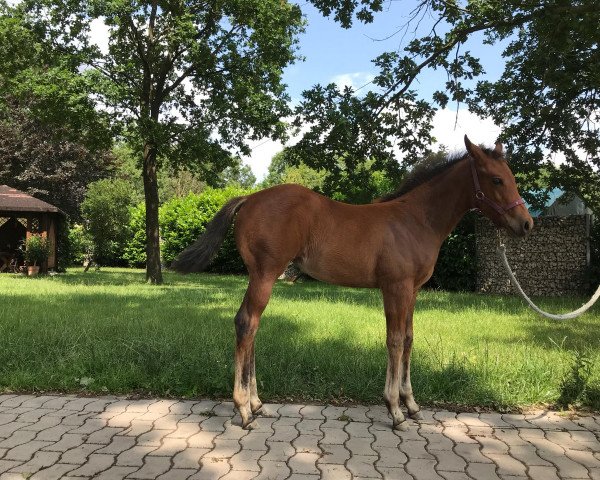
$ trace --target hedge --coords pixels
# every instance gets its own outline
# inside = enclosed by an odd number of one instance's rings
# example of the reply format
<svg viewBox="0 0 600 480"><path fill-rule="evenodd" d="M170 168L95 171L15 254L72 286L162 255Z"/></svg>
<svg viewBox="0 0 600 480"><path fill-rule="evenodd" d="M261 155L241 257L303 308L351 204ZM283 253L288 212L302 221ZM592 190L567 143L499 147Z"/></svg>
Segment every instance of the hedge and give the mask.
<svg viewBox="0 0 600 480"><path fill-rule="evenodd" d="M200 194L191 193L184 197L177 197L162 205L159 210L159 221L161 233L161 254L163 262L168 266L182 250L195 241L204 231L208 223L226 202L233 197L250 194L252 190L242 189L238 187L228 187L224 189L207 188ZM130 266L139 267L145 265L145 209L143 203L131 210L129 229L130 233L129 240L125 248L123 256ZM245 267L236 247L232 228L217 254L207 271L222 273L245 273Z"/></svg>

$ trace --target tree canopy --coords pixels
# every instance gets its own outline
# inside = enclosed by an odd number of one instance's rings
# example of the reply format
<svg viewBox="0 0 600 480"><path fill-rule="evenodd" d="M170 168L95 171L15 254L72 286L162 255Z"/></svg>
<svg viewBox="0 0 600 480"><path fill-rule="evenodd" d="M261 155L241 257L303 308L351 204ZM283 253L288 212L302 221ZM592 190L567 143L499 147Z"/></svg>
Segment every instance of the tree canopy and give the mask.
<svg viewBox="0 0 600 480"><path fill-rule="evenodd" d="M356 164L352 170L347 170L346 157L341 159L335 164L335 169L329 170L313 168L299 159L293 149L288 148L278 153L273 157L266 177L262 183L263 188L285 183L292 183L299 184L336 200L358 204L367 203L397 188L398 179L389 177L386 171L377 169L375 163L368 159L364 159Z"/></svg>
<svg viewBox="0 0 600 480"><path fill-rule="evenodd" d="M403 28L407 30L429 15L433 20L429 32L410 41L399 51L384 52L373 60L379 72L373 82L373 90L359 98L347 89L341 92L333 85L316 87L305 93L303 103L297 112L301 119L310 121L313 126L298 150L304 159L318 151L324 165L332 161L340 144L352 145L352 151L374 158L376 162L387 163L395 148L405 152L405 162L415 161L417 151L426 149L431 139L428 133L434 109L456 101L482 116L491 117L502 129L501 138L509 145L514 169L520 173L524 191L532 191L539 186L538 170L543 165L549 173L549 186L557 186L580 193L598 210L600 206L600 117L600 28L600 9L596 0L523 2L515 0L472 0L461 2L454 0L421 0L411 12L409 22ZM384 2L377 0L311 0L325 16L332 16L345 28L355 21L370 22L377 13L383 10ZM485 78L481 60L469 52L469 40L476 34L483 35L484 44L503 43L504 74L496 82ZM430 104L418 98L414 88L415 81L430 68L443 69L447 74L447 81L434 95L434 102ZM565 158L562 163L553 161L558 157Z"/></svg>
<svg viewBox="0 0 600 480"><path fill-rule="evenodd" d="M159 205L157 171L160 159L166 159L176 168L186 168L208 179L233 163L231 149L248 154L247 141L264 137L283 138L286 129L281 119L289 113L288 99L281 79L283 68L296 59L295 47L296 35L302 28L300 9L284 0L196 0L188 1L136 0L96 0L92 2L57 0L24 0L14 9L28 30L37 34L46 49L65 52L85 65L82 76L94 85L94 97L98 105L120 122L122 134L141 156L146 208L147 248L147 280L153 283L161 283L158 214ZM88 33L93 20L102 20L108 27L108 52L103 52L90 42Z"/></svg>
<svg viewBox="0 0 600 480"><path fill-rule="evenodd" d="M9 8L0 5L0 183L6 183L55 204L72 217L77 218L87 184L107 175L112 160L109 150L112 139L106 115L96 110L94 103L90 98L90 84L78 73L78 63L72 57L45 45L34 32L24 26Z"/></svg>

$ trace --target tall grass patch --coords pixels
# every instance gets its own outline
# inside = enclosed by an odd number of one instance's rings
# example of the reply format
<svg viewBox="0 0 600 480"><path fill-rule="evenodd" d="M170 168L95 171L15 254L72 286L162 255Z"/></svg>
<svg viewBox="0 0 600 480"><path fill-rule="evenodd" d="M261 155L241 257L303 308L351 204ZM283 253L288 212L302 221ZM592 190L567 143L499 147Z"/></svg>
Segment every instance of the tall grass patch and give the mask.
<svg viewBox="0 0 600 480"><path fill-rule="evenodd" d="M229 398L232 390L234 338L233 318L246 290L247 278L243 276L196 275L182 276L167 273L165 286L146 286L142 270L104 269L97 272L70 271L63 275L35 279L10 275L0 275L0 387L7 390L131 393L188 397L208 396ZM564 403L596 408L600 381L600 310L596 307L579 319L558 323L539 317L525 308L518 298L432 291L421 292L416 306L412 382L417 401L429 405L448 403L509 409L524 405ZM379 291L341 288L314 282L292 284L276 283L271 302L264 313L256 341L257 380L263 400L336 401L381 402L386 367L385 322L381 297ZM554 311L574 309L582 299L539 299L544 308ZM581 374L568 384L576 367ZM583 366L577 367L574 362L583 356ZM568 386L574 393L568 398L564 395Z"/></svg>

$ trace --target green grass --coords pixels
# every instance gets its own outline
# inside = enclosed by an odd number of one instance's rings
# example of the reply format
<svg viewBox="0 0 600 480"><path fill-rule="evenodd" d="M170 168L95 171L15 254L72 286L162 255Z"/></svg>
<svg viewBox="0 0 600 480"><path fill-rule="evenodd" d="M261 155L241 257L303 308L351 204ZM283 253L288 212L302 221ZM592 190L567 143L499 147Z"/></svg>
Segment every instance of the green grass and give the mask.
<svg viewBox="0 0 600 480"><path fill-rule="evenodd" d="M247 278L230 276L166 274L164 286L146 286L142 270L104 269L98 272L71 271L63 276L31 278L0 274L0 389L20 391L82 391L162 395L230 397L232 388L234 336L233 318L244 294ZM599 410L600 404L600 310L598 306L581 318L561 323L543 319L526 308L518 298L427 291L421 292L416 308L412 376L416 400L424 404L456 404L507 409L525 405L556 402L560 397L570 399ZM277 283L259 329L256 346L258 387L263 400L346 401L381 403L386 364L385 323L379 291L341 288L314 282L296 284ZM543 300L540 305L549 311L566 311L580 305L583 299ZM579 371L579 363L586 366L585 372Z"/></svg>

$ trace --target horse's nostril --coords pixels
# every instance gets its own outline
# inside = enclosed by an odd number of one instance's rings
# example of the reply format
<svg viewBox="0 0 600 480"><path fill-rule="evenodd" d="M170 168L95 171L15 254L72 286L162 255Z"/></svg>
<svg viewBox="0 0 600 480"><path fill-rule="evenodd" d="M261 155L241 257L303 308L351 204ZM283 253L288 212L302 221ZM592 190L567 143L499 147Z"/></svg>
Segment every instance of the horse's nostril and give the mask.
<svg viewBox="0 0 600 480"><path fill-rule="evenodd" d="M528 232L529 231L531 227L529 222L527 221L525 222L523 227L525 232Z"/></svg>

